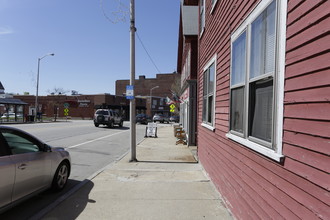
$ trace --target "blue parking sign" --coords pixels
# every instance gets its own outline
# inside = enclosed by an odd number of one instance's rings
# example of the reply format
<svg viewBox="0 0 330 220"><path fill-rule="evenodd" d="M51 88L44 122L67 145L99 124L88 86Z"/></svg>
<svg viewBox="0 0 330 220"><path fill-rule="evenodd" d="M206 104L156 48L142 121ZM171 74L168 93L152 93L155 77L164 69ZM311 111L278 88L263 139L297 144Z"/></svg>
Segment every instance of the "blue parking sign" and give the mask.
<svg viewBox="0 0 330 220"><path fill-rule="evenodd" d="M130 85L127 85L126 88L126 99L134 99L134 86Z"/></svg>

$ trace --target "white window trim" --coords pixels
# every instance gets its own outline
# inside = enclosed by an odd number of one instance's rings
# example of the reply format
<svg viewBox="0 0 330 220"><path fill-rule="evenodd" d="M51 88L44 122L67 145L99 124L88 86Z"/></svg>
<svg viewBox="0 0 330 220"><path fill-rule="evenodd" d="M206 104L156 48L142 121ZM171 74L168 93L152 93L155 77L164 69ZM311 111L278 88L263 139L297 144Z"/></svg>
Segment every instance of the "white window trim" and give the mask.
<svg viewBox="0 0 330 220"><path fill-rule="evenodd" d="M284 156L280 153L274 152L274 150L264 147L264 146L248 140L249 139L246 139L230 133L227 133L226 136L227 137L232 140L233 140L247 147L272 159L279 162L283 157Z"/></svg>
<svg viewBox="0 0 330 220"><path fill-rule="evenodd" d="M215 69L214 76L214 85L213 92L214 90L213 99L213 117L212 125L209 124L202 121L201 127L202 126L212 131L216 130L215 129L215 110L216 90L217 74L217 55L216 53L204 67L203 70L203 74L204 76L204 72L213 64L214 64L214 71ZM204 86L204 82L203 80L203 84ZM203 112L202 113L203 115Z"/></svg>
<svg viewBox="0 0 330 220"><path fill-rule="evenodd" d="M202 38L205 28L205 25L200 33L200 38Z"/></svg>
<svg viewBox="0 0 330 220"><path fill-rule="evenodd" d="M206 4L205 6L206 2L205 0L201 0L203 1L203 19L204 23L202 27L201 28L200 33L200 37L202 36L204 32L205 26L206 20L205 22L206 12ZM199 9L199 14L201 17L201 12L200 10L202 9ZM199 19L199 23L201 20L202 19Z"/></svg>
<svg viewBox="0 0 330 220"><path fill-rule="evenodd" d="M216 130L214 129L216 128L212 126L203 122L201 125L202 126L212 131Z"/></svg>
<svg viewBox="0 0 330 220"><path fill-rule="evenodd" d="M215 0L215 1L212 6L210 14L211 13L212 14L215 7L218 1L219 0Z"/></svg>
<svg viewBox="0 0 330 220"><path fill-rule="evenodd" d="M277 38L276 69L277 73L274 82L276 86L276 93L274 94L275 104L276 102L275 109L276 108L274 120L275 127L274 132L274 144L275 150L267 148L263 146L244 138L238 136L233 133L235 132L230 132L226 134L228 138L237 142L280 163L284 157L282 149L283 123L284 95L284 87L285 65L286 38L287 4L287 0L278 0L277 3L278 10L277 11ZM255 20L272 1L273 0L262 0L258 5L253 11L234 33L232 34L231 41L232 42L239 37L242 32Z"/></svg>
<svg viewBox="0 0 330 220"><path fill-rule="evenodd" d="M278 91L275 97L278 104L277 109L276 115L277 119L275 123L276 124L275 137L274 139L278 155L279 154L283 155L282 148L283 128L284 106L284 93L285 71L285 65L286 43L286 31L287 15L286 17L287 11L287 4L288 4L286 0L279 0L278 3L278 9L279 13L277 14L278 18L278 35L279 37L277 42L278 44L278 51L281 51L277 55L278 62L277 71L278 71L277 76L277 82L276 80Z"/></svg>

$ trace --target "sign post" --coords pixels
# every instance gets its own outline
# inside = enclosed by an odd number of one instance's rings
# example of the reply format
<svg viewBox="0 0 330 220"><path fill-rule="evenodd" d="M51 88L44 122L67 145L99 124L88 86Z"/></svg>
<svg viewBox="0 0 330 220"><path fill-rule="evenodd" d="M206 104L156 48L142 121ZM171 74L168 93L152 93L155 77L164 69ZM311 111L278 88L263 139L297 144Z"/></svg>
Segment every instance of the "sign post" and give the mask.
<svg viewBox="0 0 330 220"><path fill-rule="evenodd" d="M69 103L64 103L64 116L66 116L66 121L67 121L69 113Z"/></svg>

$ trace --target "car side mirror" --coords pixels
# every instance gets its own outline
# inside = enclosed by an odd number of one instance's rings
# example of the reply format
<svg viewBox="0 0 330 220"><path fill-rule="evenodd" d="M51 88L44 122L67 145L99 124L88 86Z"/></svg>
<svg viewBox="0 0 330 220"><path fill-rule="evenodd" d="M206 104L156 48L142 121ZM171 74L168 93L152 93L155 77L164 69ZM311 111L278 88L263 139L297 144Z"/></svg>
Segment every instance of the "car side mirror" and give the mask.
<svg viewBox="0 0 330 220"><path fill-rule="evenodd" d="M46 152L51 152L51 147L49 145L45 144L43 146L43 151Z"/></svg>

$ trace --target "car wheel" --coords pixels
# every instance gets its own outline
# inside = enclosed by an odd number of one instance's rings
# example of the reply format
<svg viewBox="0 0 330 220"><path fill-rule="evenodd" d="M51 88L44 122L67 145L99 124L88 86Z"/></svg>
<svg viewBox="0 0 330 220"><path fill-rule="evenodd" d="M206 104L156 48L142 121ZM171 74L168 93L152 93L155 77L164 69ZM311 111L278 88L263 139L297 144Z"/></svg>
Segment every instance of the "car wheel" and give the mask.
<svg viewBox="0 0 330 220"><path fill-rule="evenodd" d="M52 189L56 191L58 191L62 190L67 183L69 175L69 172L70 168L68 163L66 162L62 162L58 167L55 173L52 184Z"/></svg>
<svg viewBox="0 0 330 220"><path fill-rule="evenodd" d="M119 127L123 127L123 121L120 121L119 126Z"/></svg>
<svg viewBox="0 0 330 220"><path fill-rule="evenodd" d="M99 124L95 123L94 122L95 127L99 127Z"/></svg>
<svg viewBox="0 0 330 220"><path fill-rule="evenodd" d="M108 125L108 127L113 128L114 124L113 121L110 121Z"/></svg>

